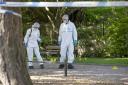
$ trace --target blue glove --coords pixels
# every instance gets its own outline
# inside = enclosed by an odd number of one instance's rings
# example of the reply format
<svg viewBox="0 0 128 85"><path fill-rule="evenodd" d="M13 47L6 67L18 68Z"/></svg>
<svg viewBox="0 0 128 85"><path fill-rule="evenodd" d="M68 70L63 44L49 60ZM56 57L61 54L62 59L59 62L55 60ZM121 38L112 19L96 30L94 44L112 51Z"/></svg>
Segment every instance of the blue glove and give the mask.
<svg viewBox="0 0 128 85"><path fill-rule="evenodd" d="M27 47L27 43L25 43L23 42L24 47Z"/></svg>
<svg viewBox="0 0 128 85"><path fill-rule="evenodd" d="M37 41L39 44L42 43L42 39L41 41L40 37Z"/></svg>
<svg viewBox="0 0 128 85"><path fill-rule="evenodd" d="M75 45L73 46L77 46L77 40L74 40L73 44Z"/></svg>
<svg viewBox="0 0 128 85"><path fill-rule="evenodd" d="M60 46L61 45L61 41L58 41L58 45Z"/></svg>

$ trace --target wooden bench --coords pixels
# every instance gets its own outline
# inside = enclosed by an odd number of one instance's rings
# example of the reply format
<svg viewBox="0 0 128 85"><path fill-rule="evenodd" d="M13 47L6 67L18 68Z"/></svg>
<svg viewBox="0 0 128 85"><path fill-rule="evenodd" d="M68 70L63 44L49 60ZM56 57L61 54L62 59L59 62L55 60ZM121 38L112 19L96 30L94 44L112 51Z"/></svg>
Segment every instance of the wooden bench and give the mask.
<svg viewBox="0 0 128 85"><path fill-rule="evenodd" d="M49 46L51 45L45 47L45 53L47 56L54 55L59 55L60 47L58 46Z"/></svg>
<svg viewBox="0 0 128 85"><path fill-rule="evenodd" d="M46 46L42 52L44 55L45 53L47 57L53 55L61 56L60 55L60 47L56 45L49 45L47 46ZM77 53L77 48L76 46L74 52L75 58L77 56L78 52Z"/></svg>

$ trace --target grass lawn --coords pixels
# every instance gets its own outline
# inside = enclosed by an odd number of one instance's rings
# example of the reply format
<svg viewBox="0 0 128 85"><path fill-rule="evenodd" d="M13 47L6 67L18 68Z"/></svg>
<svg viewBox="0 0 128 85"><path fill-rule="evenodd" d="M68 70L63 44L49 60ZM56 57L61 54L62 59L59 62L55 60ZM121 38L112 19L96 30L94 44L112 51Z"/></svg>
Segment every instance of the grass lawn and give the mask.
<svg viewBox="0 0 128 85"><path fill-rule="evenodd" d="M128 58L82 58L79 57L75 58L75 63L82 64L91 64L104 65L121 65L128 66Z"/></svg>
<svg viewBox="0 0 128 85"><path fill-rule="evenodd" d="M74 62L77 64L88 64L101 65L117 65L128 66L128 58L86 58L76 57ZM55 56L51 56L47 58L49 59L48 60L54 63L59 62L59 58Z"/></svg>

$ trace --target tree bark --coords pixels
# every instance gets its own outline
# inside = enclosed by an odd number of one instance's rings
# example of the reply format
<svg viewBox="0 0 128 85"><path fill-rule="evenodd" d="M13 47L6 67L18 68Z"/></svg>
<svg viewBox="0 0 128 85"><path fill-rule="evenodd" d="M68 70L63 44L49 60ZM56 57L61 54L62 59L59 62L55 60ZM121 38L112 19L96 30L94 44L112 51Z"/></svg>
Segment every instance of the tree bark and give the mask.
<svg viewBox="0 0 128 85"><path fill-rule="evenodd" d="M3 85L32 85L32 83L30 79L30 77L27 70L26 61L26 55L25 50L22 44L23 40L22 25L22 18L19 17L11 14L0 14L0 81L1 81ZM9 9L14 11L16 12L20 12L20 8L9 8Z"/></svg>

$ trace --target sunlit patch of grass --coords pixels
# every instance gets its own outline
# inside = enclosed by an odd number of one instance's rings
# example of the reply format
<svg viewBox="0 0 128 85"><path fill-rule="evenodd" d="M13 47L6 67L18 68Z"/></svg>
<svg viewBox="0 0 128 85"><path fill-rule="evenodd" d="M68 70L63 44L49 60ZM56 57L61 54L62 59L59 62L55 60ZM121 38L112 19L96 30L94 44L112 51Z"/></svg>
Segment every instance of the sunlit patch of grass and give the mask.
<svg viewBox="0 0 128 85"><path fill-rule="evenodd" d="M128 66L128 58L94 58L80 57L75 57L75 61L73 62L80 64L91 64L104 65L121 65ZM53 63L57 63L59 61L59 57L55 56L48 56L46 60L47 60Z"/></svg>
<svg viewBox="0 0 128 85"><path fill-rule="evenodd" d="M75 63L88 64L93 64L106 65L123 65L128 66L128 58L84 58L79 57L75 58Z"/></svg>
<svg viewBox="0 0 128 85"><path fill-rule="evenodd" d="M56 63L57 62L59 58L56 56L49 56L46 58L45 59L53 63Z"/></svg>

